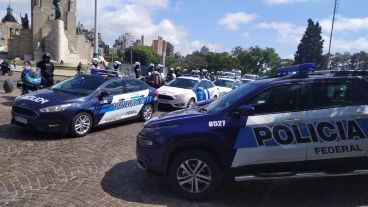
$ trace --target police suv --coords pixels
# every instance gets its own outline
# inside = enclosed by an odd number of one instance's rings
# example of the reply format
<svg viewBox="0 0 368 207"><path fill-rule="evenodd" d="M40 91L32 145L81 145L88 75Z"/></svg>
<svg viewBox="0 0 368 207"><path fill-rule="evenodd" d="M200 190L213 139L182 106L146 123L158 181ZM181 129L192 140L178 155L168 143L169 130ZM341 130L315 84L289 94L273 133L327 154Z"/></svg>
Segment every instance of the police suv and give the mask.
<svg viewBox="0 0 368 207"><path fill-rule="evenodd" d="M86 135L92 128L122 120L139 118L143 121L148 121L152 116L157 107L157 91L149 86L145 83L139 80L127 78L121 78L99 75L78 75L65 80L48 89L43 90L18 97L15 101L12 107L12 123L41 131L61 133L68 133L72 136L78 137Z"/></svg>
<svg viewBox="0 0 368 207"><path fill-rule="evenodd" d="M368 149L368 83L367 79L360 76L308 76L306 71L279 78L272 78L251 82L236 89L206 106L193 108L164 114L147 122L137 137L137 154L139 166L151 172L158 173L166 176L173 190L186 198L193 199L203 199L214 193L224 179L229 178L239 181L254 179L265 179L285 177L298 177L347 175L367 173L368 165L367 153ZM299 65L294 68L304 69L306 65Z"/></svg>
<svg viewBox="0 0 368 207"><path fill-rule="evenodd" d="M158 89L159 94L158 99L160 106L168 106L176 108L190 108L196 104L196 103L218 98L219 96L219 91L212 82L199 76L182 76L170 82L165 86Z"/></svg>
<svg viewBox="0 0 368 207"><path fill-rule="evenodd" d="M243 83L243 82L239 80L235 79L227 78L221 78L221 77L214 81L214 83L218 89L220 98L221 97L224 96L224 95L232 90L237 88L244 84Z"/></svg>

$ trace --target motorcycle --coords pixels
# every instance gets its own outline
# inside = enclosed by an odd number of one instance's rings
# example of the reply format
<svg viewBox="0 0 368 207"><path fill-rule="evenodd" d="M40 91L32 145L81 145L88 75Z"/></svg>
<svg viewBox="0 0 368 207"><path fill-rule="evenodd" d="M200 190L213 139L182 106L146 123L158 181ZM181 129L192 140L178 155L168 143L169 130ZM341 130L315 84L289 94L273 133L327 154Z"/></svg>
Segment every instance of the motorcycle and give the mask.
<svg viewBox="0 0 368 207"><path fill-rule="evenodd" d="M8 76L12 76L13 74L13 70L12 70L10 65L1 65L1 70L2 76L6 76L4 75L8 74Z"/></svg>
<svg viewBox="0 0 368 207"><path fill-rule="evenodd" d="M21 79L21 81L17 83L17 88L21 89L22 91L22 95L33 92L39 90L43 88L42 81L43 83L43 79L38 72L32 72L32 71L28 69L24 69L22 72Z"/></svg>

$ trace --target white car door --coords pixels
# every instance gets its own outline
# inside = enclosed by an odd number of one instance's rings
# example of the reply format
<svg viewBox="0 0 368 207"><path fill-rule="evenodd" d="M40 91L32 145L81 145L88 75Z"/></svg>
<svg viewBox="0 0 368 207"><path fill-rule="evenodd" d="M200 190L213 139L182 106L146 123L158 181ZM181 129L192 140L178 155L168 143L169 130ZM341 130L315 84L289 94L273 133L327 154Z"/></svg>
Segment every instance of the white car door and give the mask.
<svg viewBox="0 0 368 207"><path fill-rule="evenodd" d="M247 117L246 126L240 129L239 136L235 145L236 153L232 167L240 167L248 165L264 164L269 163L306 161L306 143L302 141L306 138L304 132L308 120L306 111L299 111L299 102L301 87L299 84L288 84L286 85L274 86L260 93L253 98L247 103L255 108L255 115Z"/></svg>
<svg viewBox="0 0 368 207"><path fill-rule="evenodd" d="M125 87L128 92L127 97L128 95L129 100L124 107L126 108L126 118L128 118L136 116L139 114L145 103L146 98L149 96L149 89L145 86L141 84L140 84L138 80L130 79L122 81L125 83Z"/></svg>
<svg viewBox="0 0 368 207"><path fill-rule="evenodd" d="M356 85L353 81L332 81L311 84L310 88L312 95L312 109L308 111L310 131L313 142L309 143L307 147L307 160L325 160L327 165L331 159L362 157L366 156L368 149L368 107L364 93L366 92L360 90L361 87Z"/></svg>

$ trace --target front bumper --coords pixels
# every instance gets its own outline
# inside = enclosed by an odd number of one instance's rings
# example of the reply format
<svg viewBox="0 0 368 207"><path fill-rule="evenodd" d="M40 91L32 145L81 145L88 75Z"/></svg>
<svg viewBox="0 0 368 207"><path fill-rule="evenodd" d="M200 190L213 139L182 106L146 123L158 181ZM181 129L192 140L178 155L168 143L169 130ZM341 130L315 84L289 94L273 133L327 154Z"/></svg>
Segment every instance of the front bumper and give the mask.
<svg viewBox="0 0 368 207"><path fill-rule="evenodd" d="M175 108L187 108L187 105L189 101L187 101L184 99L179 99L169 100L163 99L159 99L158 101L160 106L167 106Z"/></svg>
<svg viewBox="0 0 368 207"><path fill-rule="evenodd" d="M137 159L139 167L146 170L151 173L156 174L162 175L166 173L166 168L163 161L164 161L164 155L162 146L159 144L155 143L152 145L142 145L139 140L142 138L146 138L144 134L143 136L140 132L137 137L136 152Z"/></svg>
<svg viewBox="0 0 368 207"><path fill-rule="evenodd" d="M68 131L71 119L67 117L62 113L49 113L45 114L41 113L36 116L27 116L23 114L19 114L13 111L12 112L12 116L11 123L23 127L27 129L44 132L66 134Z"/></svg>

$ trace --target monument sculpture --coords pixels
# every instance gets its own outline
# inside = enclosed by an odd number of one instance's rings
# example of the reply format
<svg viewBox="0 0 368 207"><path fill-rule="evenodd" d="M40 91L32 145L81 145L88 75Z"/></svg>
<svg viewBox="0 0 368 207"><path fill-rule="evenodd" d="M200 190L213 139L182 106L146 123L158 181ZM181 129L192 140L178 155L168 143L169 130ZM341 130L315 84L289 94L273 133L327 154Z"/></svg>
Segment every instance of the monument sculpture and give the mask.
<svg viewBox="0 0 368 207"><path fill-rule="evenodd" d="M29 22L28 15L26 12L25 17L21 17L22 28L25 29L29 29Z"/></svg>
<svg viewBox="0 0 368 207"><path fill-rule="evenodd" d="M61 9L61 0L53 0L53 3L55 7L55 20L60 19L61 19L61 12L62 14Z"/></svg>

